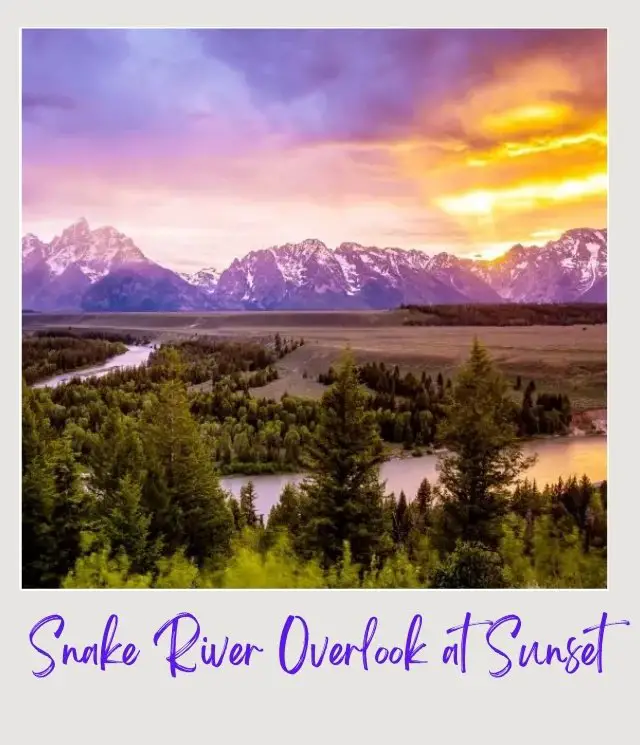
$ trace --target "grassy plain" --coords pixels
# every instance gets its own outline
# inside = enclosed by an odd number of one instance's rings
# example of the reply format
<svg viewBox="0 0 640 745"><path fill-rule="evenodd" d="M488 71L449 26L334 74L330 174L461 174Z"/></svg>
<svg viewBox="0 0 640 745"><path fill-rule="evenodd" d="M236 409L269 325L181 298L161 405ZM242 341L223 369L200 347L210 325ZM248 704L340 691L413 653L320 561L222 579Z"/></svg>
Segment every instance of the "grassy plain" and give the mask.
<svg viewBox="0 0 640 745"><path fill-rule="evenodd" d="M62 328L111 331L144 332L159 342L204 336L225 338L268 339L278 332L284 337L304 338L306 343L279 363L280 378L260 390L262 395L278 397L285 392L296 395L319 396L325 388L316 382L317 375L338 360L343 349L349 346L358 361L382 361L390 365L398 364L402 372L425 370L435 377L440 371L445 377L452 376L468 354L471 343L476 336L487 346L499 367L511 380L522 375L523 383L533 378L541 391L568 393L576 411L606 408L607 362L607 329L606 325L586 326L461 327L406 326L407 311L320 312L279 312L58 314L23 314L23 329Z"/></svg>

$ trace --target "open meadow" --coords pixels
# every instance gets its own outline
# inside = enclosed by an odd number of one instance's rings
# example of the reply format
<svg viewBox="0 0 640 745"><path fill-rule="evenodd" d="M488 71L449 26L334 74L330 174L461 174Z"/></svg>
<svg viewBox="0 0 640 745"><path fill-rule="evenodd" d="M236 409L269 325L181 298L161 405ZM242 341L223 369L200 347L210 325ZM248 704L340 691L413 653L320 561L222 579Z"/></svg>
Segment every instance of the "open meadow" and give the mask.
<svg viewBox="0 0 640 745"><path fill-rule="evenodd" d="M355 312L293 312L60 314L23 314L23 331L47 328L63 328L144 333L158 342L192 338L209 337L269 340L276 332L287 338L304 338L305 344L278 362L279 378L261 389L261 394L278 398L285 392L296 395L318 397L325 388L317 382L317 376L338 360L343 349L350 347L358 362L376 361L399 366L402 372L426 370L429 374L450 377L467 356L474 337L478 337L487 347L500 369L511 378L534 379L540 389L569 394L575 411L606 408L607 354L607 325L539 326L405 326L409 311Z"/></svg>

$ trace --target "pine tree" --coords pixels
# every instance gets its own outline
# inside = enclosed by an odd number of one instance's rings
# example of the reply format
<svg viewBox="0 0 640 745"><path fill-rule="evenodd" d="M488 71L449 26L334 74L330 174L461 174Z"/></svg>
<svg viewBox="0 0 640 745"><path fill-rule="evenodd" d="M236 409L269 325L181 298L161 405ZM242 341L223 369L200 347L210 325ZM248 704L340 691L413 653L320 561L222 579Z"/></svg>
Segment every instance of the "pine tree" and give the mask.
<svg viewBox="0 0 640 745"><path fill-rule="evenodd" d="M22 484L22 538L23 586L32 588L41 587L48 588L59 587L61 581L74 565L81 552L81 534L92 525L92 495L88 495L81 481L69 438L63 437L45 442L38 439L37 432L40 428L37 424L35 430L27 430L31 451Z"/></svg>
<svg viewBox="0 0 640 745"><path fill-rule="evenodd" d="M57 587L57 579L52 570L56 553L56 537L52 527L52 518L56 501L56 493L52 467L43 454L31 456L22 480L22 585L26 588Z"/></svg>
<svg viewBox="0 0 640 745"><path fill-rule="evenodd" d="M607 507L607 482L605 479L600 485L600 494L603 507L606 513Z"/></svg>
<svg viewBox="0 0 640 745"><path fill-rule="evenodd" d="M53 471L47 445L50 439L48 424L34 391L23 382L22 400L22 585L28 588L53 587L57 585L55 576L51 574L51 563L55 561L56 545L56 537L52 530L52 517L56 500L56 491Z"/></svg>
<svg viewBox="0 0 640 745"><path fill-rule="evenodd" d="M281 530L290 536L296 537L300 535L302 520L302 496L299 489L293 484L287 483L284 488L277 503L271 508L267 523L267 529L271 533Z"/></svg>
<svg viewBox="0 0 640 745"><path fill-rule="evenodd" d="M534 459L524 457L513 425L513 405L509 397L507 383L494 367L485 348L475 339L469 359L458 375L451 398L445 408L446 416L440 426L439 439L449 452L439 460L440 482L442 492L444 527L450 542L458 538L467 541L477 541L495 549L500 542L501 520L506 511L509 488L520 474L534 463Z"/></svg>
<svg viewBox="0 0 640 745"><path fill-rule="evenodd" d="M116 490L105 494L100 503L100 532L115 554L122 551L129 557L133 572L144 572L152 569L158 557L159 546L152 546L149 540L149 526L152 518L141 507L141 485L129 474L122 478Z"/></svg>
<svg viewBox="0 0 640 745"><path fill-rule="evenodd" d="M50 525L52 533L55 537L55 554L49 564L52 574L59 582L71 570L81 553L82 533L92 528L95 523L95 502L93 494L89 493L85 483L81 478L69 438L63 437L51 442L48 458L53 475L56 495Z"/></svg>
<svg viewBox="0 0 640 745"><path fill-rule="evenodd" d="M205 447L197 424L191 415L184 387L174 382L163 385L156 400L147 412L142 439L145 447L146 476L143 486L143 506L153 516L150 528L152 539L162 538L169 553L185 548L187 556L200 564L209 556L220 556L228 552L233 523L233 518Z"/></svg>
<svg viewBox="0 0 640 745"><path fill-rule="evenodd" d="M235 531L239 531L243 529L243 521L241 513L240 506L238 501L235 497L231 496L228 501L228 506L232 515L233 521L233 526Z"/></svg>
<svg viewBox="0 0 640 745"><path fill-rule="evenodd" d="M35 391L27 386L23 378L22 395L22 474L26 473L31 463L39 456L43 455L46 440L50 438L50 429L48 420L44 414L43 409L36 397Z"/></svg>
<svg viewBox="0 0 640 745"><path fill-rule="evenodd" d="M251 480L241 487L240 494L240 514L243 526L253 528L258 525L258 516L255 508L255 504L257 496L255 492L255 486Z"/></svg>
<svg viewBox="0 0 640 745"><path fill-rule="evenodd" d="M353 358L347 354L338 372L335 384L324 394L321 403L318 423L305 460L312 475L301 485L305 506L305 513L303 517L304 547L308 554L318 553L326 564L331 564L341 555L345 541L349 541L354 561L368 566L374 554L380 555L389 549L390 538L383 503L383 487L379 480L379 466L385 457L374 413L367 410L367 394L359 385Z"/></svg>
<svg viewBox="0 0 640 745"><path fill-rule="evenodd" d="M112 410L108 414L104 423L99 432L99 441L92 450L91 464L92 468L92 484L95 490L103 494L108 494L118 489L123 478L128 475L135 481L141 481L144 463L144 451L135 420L131 417L122 415L119 410Z"/></svg>
<svg viewBox="0 0 640 745"><path fill-rule="evenodd" d="M428 479L424 478L421 483L418 489L415 500L411 503L410 508L412 515L412 524L415 530L422 534L426 533L431 521L432 499L433 499L431 485Z"/></svg>
<svg viewBox="0 0 640 745"><path fill-rule="evenodd" d="M399 498L395 506L393 521L393 536L395 544L404 544L407 542L411 526L410 514L405 493L401 490Z"/></svg>

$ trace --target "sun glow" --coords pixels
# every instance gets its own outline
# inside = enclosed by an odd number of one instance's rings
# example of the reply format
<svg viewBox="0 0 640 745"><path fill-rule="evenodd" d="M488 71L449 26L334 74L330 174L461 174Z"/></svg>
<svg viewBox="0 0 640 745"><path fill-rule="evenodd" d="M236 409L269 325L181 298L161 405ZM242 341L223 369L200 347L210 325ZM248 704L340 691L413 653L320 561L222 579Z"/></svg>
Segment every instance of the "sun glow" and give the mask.
<svg viewBox="0 0 640 745"><path fill-rule="evenodd" d="M472 167L481 167L497 161L571 148L589 145L605 148L607 147L607 135L597 132L588 132L584 134L552 138L537 139L527 143L507 142L484 157L475 156L468 159L466 164Z"/></svg>
<svg viewBox="0 0 640 745"><path fill-rule="evenodd" d="M532 208L544 202L560 202L592 196L607 194L608 178L606 173L597 173L581 179L569 179L554 183L527 184L512 188L485 190L476 190L460 195L447 196L437 200L440 207L451 215L490 215L496 210L503 210Z"/></svg>
<svg viewBox="0 0 640 745"><path fill-rule="evenodd" d="M495 132L510 132L514 130L520 130L529 126L547 126L559 123L566 118L569 111L568 106L552 103L542 103L540 104L523 106L504 111L500 113L487 115L483 118L481 123L484 129Z"/></svg>

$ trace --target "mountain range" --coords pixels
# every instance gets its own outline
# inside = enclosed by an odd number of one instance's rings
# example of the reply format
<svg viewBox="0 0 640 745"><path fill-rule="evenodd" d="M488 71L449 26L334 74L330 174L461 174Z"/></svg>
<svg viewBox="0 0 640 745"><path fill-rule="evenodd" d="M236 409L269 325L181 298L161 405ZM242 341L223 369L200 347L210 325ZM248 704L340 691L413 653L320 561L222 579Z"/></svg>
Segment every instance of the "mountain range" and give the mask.
<svg viewBox="0 0 640 745"><path fill-rule="evenodd" d="M343 243L333 250L316 239L253 251L233 261L226 269L206 268L191 274L175 272L147 258L131 239L110 226L92 230L83 217L47 244L31 233L22 238L22 306L35 311L140 311L221 310L386 309L408 304L607 302L607 229L570 229L558 239L541 246L515 246L495 260L472 260L444 252L433 255L414 249L365 247L355 243Z"/></svg>

